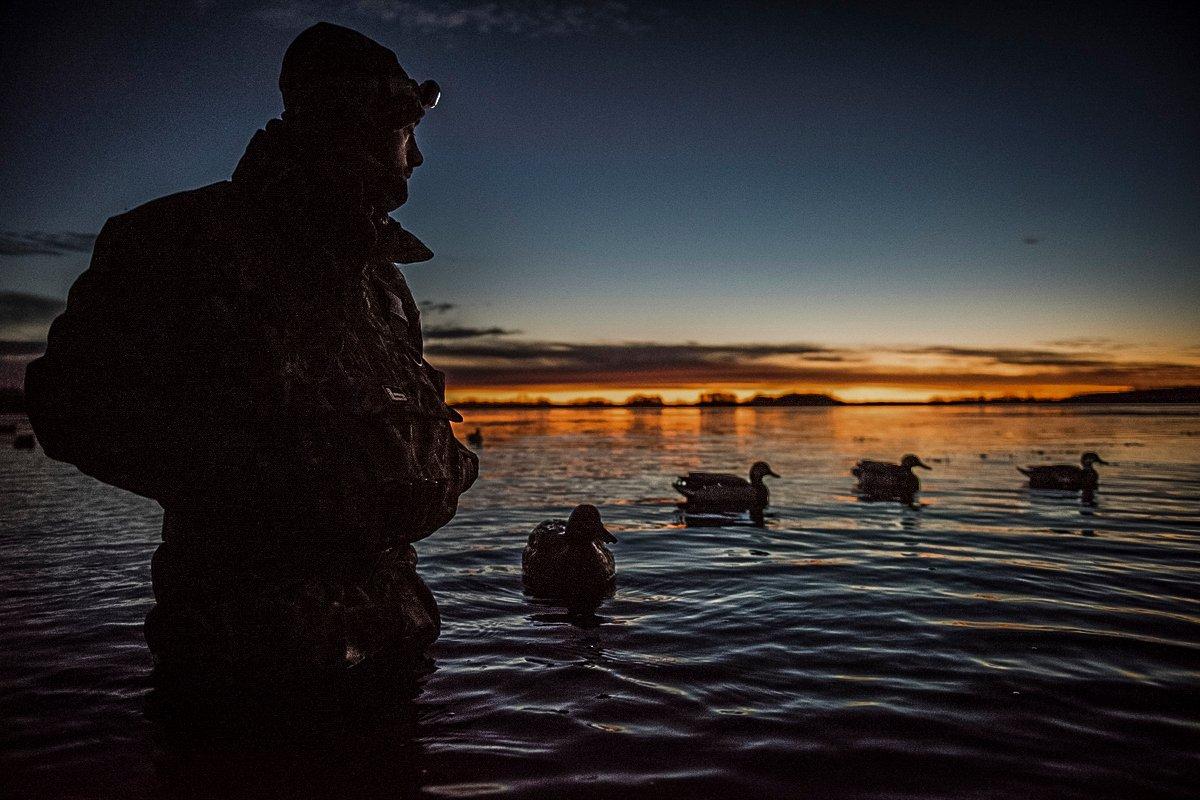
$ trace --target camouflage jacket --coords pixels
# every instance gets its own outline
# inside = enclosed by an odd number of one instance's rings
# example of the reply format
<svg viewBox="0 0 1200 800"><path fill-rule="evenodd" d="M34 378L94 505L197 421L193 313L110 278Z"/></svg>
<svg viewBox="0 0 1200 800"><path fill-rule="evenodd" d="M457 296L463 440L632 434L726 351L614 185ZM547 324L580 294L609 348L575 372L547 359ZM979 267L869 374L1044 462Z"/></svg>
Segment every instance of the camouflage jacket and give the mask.
<svg viewBox="0 0 1200 800"><path fill-rule="evenodd" d="M370 551L423 538L454 517L458 497L476 479L478 459L453 436L450 422L461 418L444 402L443 375L423 360L419 310L395 262L410 263L433 255L414 237L389 218L362 210L362 180L347 175L336 154L313 154L289 137L284 123L274 122L256 135L231 180L162 198L110 219L97 240L90 267L72 287L66 310L52 325L47 353L28 367L26 385L30 419L48 455L75 464L88 475L157 500L170 511L203 517L290 519L293 532L320 549L366 548Z"/></svg>

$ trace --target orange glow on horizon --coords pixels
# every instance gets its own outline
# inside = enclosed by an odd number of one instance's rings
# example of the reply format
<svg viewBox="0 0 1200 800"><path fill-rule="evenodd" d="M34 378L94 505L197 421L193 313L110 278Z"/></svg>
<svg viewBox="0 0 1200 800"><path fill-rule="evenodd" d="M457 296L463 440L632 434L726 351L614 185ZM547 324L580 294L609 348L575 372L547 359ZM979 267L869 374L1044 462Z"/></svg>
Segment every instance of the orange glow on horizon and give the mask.
<svg viewBox="0 0 1200 800"><path fill-rule="evenodd" d="M447 399L452 404L472 401L495 402L535 402L543 399L559 405L598 399L620 405L633 396L659 396L667 404L689 404L697 402L701 394L712 392L733 393L742 402L760 394L774 396L791 393L828 395L844 402L927 402L935 400L958 400L982 397L993 399L1008 397L1054 400L1085 393L1122 391L1141 387L1087 384L1040 384L1025 386L888 386L871 385L823 386L713 386L700 389L694 387L524 386L473 388L447 388Z"/></svg>
<svg viewBox="0 0 1200 800"><path fill-rule="evenodd" d="M744 402L755 395L824 394L846 402L918 402L1008 398L1056 400L1079 394L1200 385L1200 348L1081 339L1032 344L1026 347L980 347L959 345L825 348L818 346L729 345L592 342L579 344L547 342L500 343L489 349L444 349L430 358L446 373L450 402L536 400L566 403L598 398L618 405L633 395L660 396L666 404L691 404L707 392L733 393Z"/></svg>

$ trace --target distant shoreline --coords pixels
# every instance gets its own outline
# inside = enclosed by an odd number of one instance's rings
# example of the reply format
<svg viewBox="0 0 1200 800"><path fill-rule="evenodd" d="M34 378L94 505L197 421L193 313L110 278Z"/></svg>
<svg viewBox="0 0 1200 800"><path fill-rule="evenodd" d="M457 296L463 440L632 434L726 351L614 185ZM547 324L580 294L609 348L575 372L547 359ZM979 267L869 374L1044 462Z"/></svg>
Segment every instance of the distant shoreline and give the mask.
<svg viewBox="0 0 1200 800"><path fill-rule="evenodd" d="M948 400L913 401L869 401L859 402L843 401L829 395L807 395L787 394L775 397L762 395L743 401L725 399L680 403L653 401L647 398L623 402L587 400L566 403L546 401L487 401L467 400L451 404L459 409L633 409L696 408L769 408L808 407L979 406L1117 404L1139 404L1176 405L1200 403L1200 387L1177 387L1162 389L1080 394L1061 399L1031 398L968 398Z"/></svg>
<svg viewBox="0 0 1200 800"><path fill-rule="evenodd" d="M559 403L544 400L522 401L489 401L469 400L450 404L459 409L473 410L506 409L627 409L703 408L775 408L820 407L989 406L1142 404L1165 405L1188 405L1200 403L1200 387L1176 387L1162 389L1080 394L1061 399L1031 398L969 398L922 401L878 401L860 402L842 401L830 395L789 393L777 396L759 395L747 400L738 400L733 395L711 393L692 403L668 403L656 397L636 396L624 402L614 402L596 399ZM0 413L23 413L25 409L23 393L18 389L0 390Z"/></svg>

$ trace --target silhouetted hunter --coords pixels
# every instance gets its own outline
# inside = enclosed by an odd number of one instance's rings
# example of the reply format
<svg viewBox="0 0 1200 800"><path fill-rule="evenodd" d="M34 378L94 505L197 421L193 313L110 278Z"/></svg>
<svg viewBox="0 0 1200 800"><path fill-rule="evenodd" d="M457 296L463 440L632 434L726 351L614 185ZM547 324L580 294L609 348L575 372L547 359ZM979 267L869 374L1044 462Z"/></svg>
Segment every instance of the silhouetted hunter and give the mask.
<svg viewBox="0 0 1200 800"><path fill-rule="evenodd" d="M163 673L321 679L360 662L411 663L440 632L436 602L417 574L413 544L453 518L458 496L475 481L478 460L454 438L449 421L461 419L444 401L443 375L423 360L419 310L396 264L429 260L431 251L387 215L407 200L407 180L422 160L413 129L439 96L437 84L410 80L389 49L349 29L322 23L302 32L286 51L279 80L285 112L256 133L230 180L156 200L107 221L97 241L91 265L72 288L67 309L52 326L47 354L29 366L26 383L31 421L48 454L111 484L151 497L165 507L163 541L152 561L156 604L145 623L148 642Z"/></svg>

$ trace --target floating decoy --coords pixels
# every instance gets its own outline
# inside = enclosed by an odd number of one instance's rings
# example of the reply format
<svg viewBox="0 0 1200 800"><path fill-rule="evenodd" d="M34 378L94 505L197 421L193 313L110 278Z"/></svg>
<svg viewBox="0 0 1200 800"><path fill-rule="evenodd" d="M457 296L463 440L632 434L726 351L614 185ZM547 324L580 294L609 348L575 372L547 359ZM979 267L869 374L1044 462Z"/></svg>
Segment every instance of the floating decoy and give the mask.
<svg viewBox="0 0 1200 800"><path fill-rule="evenodd" d="M1093 491L1098 487L1098 474L1093 464L1108 464L1097 453L1090 451L1082 454L1080 461L1082 466L1066 465L1052 465L1032 466L1024 468L1018 467L1019 471L1028 477L1030 487L1037 489L1049 489Z"/></svg>
<svg viewBox="0 0 1200 800"><path fill-rule="evenodd" d="M931 470L917 455L907 454L902 457L900 464L866 460L859 461L851 470L851 474L858 478L858 492L869 499L880 500L900 500L910 504L921 486L919 480L912 470L916 467Z"/></svg>
<svg viewBox="0 0 1200 800"><path fill-rule="evenodd" d="M481 429L477 427L474 431L467 435L468 444L474 447L479 447L483 445L484 440Z"/></svg>
<svg viewBox="0 0 1200 800"><path fill-rule="evenodd" d="M542 522L531 533L522 557L523 580L531 594L547 597L565 598L602 596L612 589L615 573L614 556L605 544L617 541L603 524L598 509L591 504L580 504L573 510L568 520L555 519Z"/></svg>
<svg viewBox="0 0 1200 800"><path fill-rule="evenodd" d="M749 481L733 474L698 472L692 472L685 476L678 477L673 484L674 488L686 498L686 505L689 510L725 512L761 511L769 505L769 492L763 481L766 476L780 478L765 461L760 461L753 464L749 472Z"/></svg>

